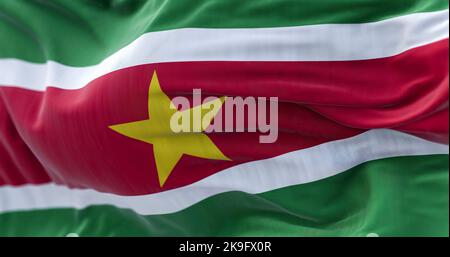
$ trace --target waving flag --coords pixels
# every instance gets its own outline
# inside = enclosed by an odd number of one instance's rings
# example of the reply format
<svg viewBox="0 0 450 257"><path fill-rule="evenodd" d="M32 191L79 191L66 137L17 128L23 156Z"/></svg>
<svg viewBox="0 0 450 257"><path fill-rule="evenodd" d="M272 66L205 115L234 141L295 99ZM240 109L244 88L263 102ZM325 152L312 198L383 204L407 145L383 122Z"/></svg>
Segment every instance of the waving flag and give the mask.
<svg viewBox="0 0 450 257"><path fill-rule="evenodd" d="M0 1L0 236L63 236L75 233L81 236L363 236L370 234L385 236L448 236L449 48L449 22L448 1L439 0L251 1L228 0L190 1ZM277 121L276 141L263 143L260 139L267 131L253 131L250 123L241 124L244 131L229 130L208 132L209 128L227 116L226 107L235 97L262 100L267 109L276 98L277 110L268 117ZM174 116L193 115L197 111L204 122L196 131L175 133L170 124ZM191 105L187 108L178 108L175 101L185 95ZM201 90L202 100L210 96L212 100L195 104L195 90ZM208 104L219 108L209 113L200 110ZM236 120L239 110L231 116Z"/></svg>

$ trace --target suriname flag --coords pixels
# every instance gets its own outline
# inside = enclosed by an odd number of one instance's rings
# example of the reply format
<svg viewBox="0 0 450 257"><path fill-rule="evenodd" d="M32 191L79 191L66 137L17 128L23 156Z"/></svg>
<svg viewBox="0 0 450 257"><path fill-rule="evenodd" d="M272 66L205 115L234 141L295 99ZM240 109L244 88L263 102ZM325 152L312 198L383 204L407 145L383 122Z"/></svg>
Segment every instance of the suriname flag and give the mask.
<svg viewBox="0 0 450 257"><path fill-rule="evenodd" d="M46 1L4 0L0 2L0 236L277 236L449 236L449 38L449 13L447 0L202 0L95 0L85 1L51 0ZM253 98L259 110L268 109L276 98L277 110L257 117L257 121L276 119L276 141L261 143L261 137L270 131L254 130L250 111ZM227 104L237 97L249 99L245 109L230 108L232 125L227 124ZM173 117L189 119L191 131L173 131ZM223 120L224 131L208 130ZM186 98L189 106L181 107L175 101ZM244 115L245 123L239 123L237 115ZM197 91L201 93L201 103L195 100Z"/></svg>

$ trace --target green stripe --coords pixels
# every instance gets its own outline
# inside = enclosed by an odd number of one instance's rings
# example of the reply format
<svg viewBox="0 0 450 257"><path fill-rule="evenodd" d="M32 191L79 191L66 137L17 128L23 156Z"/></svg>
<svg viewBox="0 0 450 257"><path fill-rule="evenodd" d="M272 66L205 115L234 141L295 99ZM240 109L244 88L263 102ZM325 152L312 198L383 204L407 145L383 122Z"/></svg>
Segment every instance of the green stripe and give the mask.
<svg viewBox="0 0 450 257"><path fill-rule="evenodd" d="M202 0L179 1L157 0L148 1L100 0L84 0L74 1L60 0L46 1L17 0L13 1L0 1L0 34L3 38L0 42L0 58L17 58L33 62L42 63L49 59L71 66L81 66L94 65L146 32L188 27L211 28L241 28L274 27L334 23L365 23L418 12L429 12L448 8L448 1L444 0L291 0L260 0L256 1L228 0Z"/></svg>
<svg viewBox="0 0 450 257"><path fill-rule="evenodd" d="M214 196L177 213L163 215L141 216L129 210L119 209L109 206L93 206L79 211L72 209L57 209L8 213L0 215L0 236L63 236L69 233L77 233L84 236L282 236L365 236L370 233L376 233L382 236L449 236L449 214L448 155L433 155L431 156L390 158L365 163L346 172L323 180L307 184L292 186L256 195L252 195L239 192L229 192Z"/></svg>

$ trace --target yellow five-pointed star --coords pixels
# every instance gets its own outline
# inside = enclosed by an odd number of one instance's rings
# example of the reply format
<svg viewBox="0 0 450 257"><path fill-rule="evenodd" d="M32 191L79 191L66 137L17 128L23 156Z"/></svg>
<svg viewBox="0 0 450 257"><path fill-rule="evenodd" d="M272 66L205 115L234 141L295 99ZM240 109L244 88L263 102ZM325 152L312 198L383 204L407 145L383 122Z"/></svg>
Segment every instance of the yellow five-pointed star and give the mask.
<svg viewBox="0 0 450 257"><path fill-rule="evenodd" d="M184 154L202 158L220 160L229 160L217 147L206 134L199 132L181 132L177 133L173 132L170 126L170 120L173 115L177 113L181 115L187 111L192 118L192 113L198 110L202 118L208 119L208 126L217 113L218 109L211 116L211 112L206 112L201 105L182 111L178 111L173 104L170 99L161 89L157 75L155 70L153 74L148 91L148 111L149 119L110 126L114 131L131 138L152 144L160 186L162 187L177 163ZM222 105L225 99L224 97L213 101L219 101L216 103ZM202 125L201 131L205 130L207 126Z"/></svg>

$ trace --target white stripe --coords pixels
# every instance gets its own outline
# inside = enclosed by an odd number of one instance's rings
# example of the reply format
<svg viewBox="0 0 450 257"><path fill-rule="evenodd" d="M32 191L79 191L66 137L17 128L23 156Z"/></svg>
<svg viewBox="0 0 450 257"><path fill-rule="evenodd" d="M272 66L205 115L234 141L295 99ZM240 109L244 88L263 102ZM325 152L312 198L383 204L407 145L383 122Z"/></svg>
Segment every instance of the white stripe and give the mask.
<svg viewBox="0 0 450 257"><path fill-rule="evenodd" d="M431 142L406 134L390 130L372 130L351 138L331 142L264 160L247 163L229 168L188 186L154 194L138 196L120 196L107 193L102 193L88 189L70 189L66 187L52 184L19 186L20 187L6 186L0 187L0 212L36 209L61 208L82 208L93 205L113 205L118 207L131 209L142 215L170 213L184 209L208 197L221 193L231 191L241 191L254 194L268 191L283 187L311 182L335 175L367 161L388 157L435 154L449 154L448 146Z"/></svg>
<svg viewBox="0 0 450 257"><path fill-rule="evenodd" d="M81 88L94 79L109 72L123 68L142 64L153 63L193 61L327 61L372 59L392 56L413 48L440 40L448 37L448 10L433 12L411 14L377 22L360 24L332 24L277 28L237 29L211 29L189 28L147 33L106 59L98 65L86 67L70 67L51 61L45 64L35 64L15 59L6 59L0 60L0 85L16 86L36 90L45 90L46 86L52 86L67 89L76 89ZM74 47L73 51L83 51Z"/></svg>

